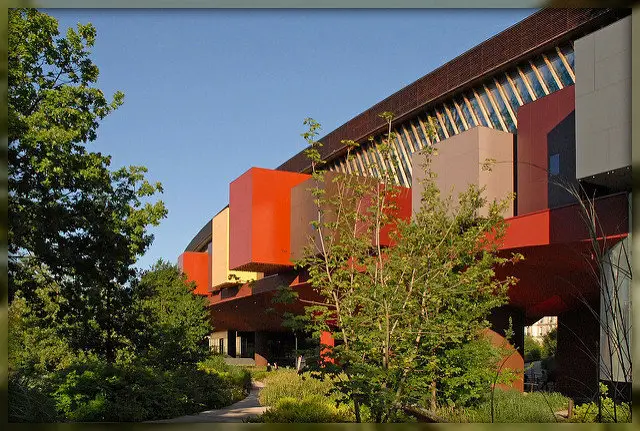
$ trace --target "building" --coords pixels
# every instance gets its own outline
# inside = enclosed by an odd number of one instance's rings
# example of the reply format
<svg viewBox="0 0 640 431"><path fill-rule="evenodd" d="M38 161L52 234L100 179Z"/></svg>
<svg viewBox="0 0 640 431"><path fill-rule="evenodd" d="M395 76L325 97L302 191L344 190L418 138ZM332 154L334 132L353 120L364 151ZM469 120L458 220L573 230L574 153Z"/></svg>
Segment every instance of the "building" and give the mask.
<svg viewBox="0 0 640 431"><path fill-rule="evenodd" d="M525 326L524 330L525 332L525 336L528 335L538 340L536 341L542 342L544 336L554 329L557 329L557 316L545 316L531 325Z"/></svg>
<svg viewBox="0 0 640 431"><path fill-rule="evenodd" d="M375 146L367 141L370 135L379 143L386 127L378 114L386 110L395 113L393 150L401 162L398 169L392 168L396 185L408 188L401 203L409 217L420 193L421 148L437 144L440 153L436 168L443 188L463 187L472 182L486 187L489 199L514 191L517 197L505 214L510 227L502 250L520 252L527 258L509 272L521 280L510 292L510 304L495 312L491 320L497 338L511 317L516 331L515 345L520 352L506 365L521 370L524 328L545 316L558 316L557 389L577 398L592 398L601 379L630 391L629 362L621 355L607 355L612 346L604 328L630 322L629 270L612 264L612 259L629 249L631 172L630 102L631 86L630 63L631 11L622 9L543 9L459 56L373 106L322 138L321 154L331 171L375 178L372 161L381 162ZM179 260L181 268L197 285L196 294L207 295L216 332L209 337L212 347L233 357L253 358L256 364L293 361L292 351L302 340L282 329L280 317L284 306L270 303L275 289L286 283L304 295L314 295L291 264L291 256L299 253L308 203L304 198L305 182L309 180L310 163L301 151L276 169L252 168L230 184L230 204L219 212L194 236ZM597 244L602 254L597 260L576 200L558 183L581 185L594 199L600 225ZM353 160L346 160L344 138L362 143ZM618 318L608 316L605 303L613 296L620 300ZM499 161L490 177L478 167L487 156ZM432 141L425 131L430 117L438 135ZM594 275L600 261L614 270ZM618 329L617 339L630 337L627 329ZM299 304L288 307L289 311L303 311ZM330 333L323 335L322 342L331 343ZM600 288L607 279L609 290Z"/></svg>

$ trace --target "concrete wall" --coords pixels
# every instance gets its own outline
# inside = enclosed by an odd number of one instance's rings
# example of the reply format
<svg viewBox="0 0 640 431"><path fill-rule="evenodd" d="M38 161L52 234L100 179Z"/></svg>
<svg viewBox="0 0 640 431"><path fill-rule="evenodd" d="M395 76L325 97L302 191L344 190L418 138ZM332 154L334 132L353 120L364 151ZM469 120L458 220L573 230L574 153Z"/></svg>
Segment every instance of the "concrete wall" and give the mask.
<svg viewBox="0 0 640 431"><path fill-rule="evenodd" d="M436 145L437 155L432 157L431 168L437 175L436 182L443 196L451 195L455 203L458 193L467 189L469 184L476 184L481 187L486 186L485 196L489 202L496 200L502 200L514 191L513 166L513 135L508 133L485 127L479 126L444 140ZM421 203L421 197L423 189L421 183L426 176L424 165L426 161L426 156L420 152L412 153L413 178L412 195L413 212L419 211ZM492 159L496 161L490 172L483 170L482 166L486 159ZM513 202L504 213L505 218L513 216ZM481 213L486 214L487 208Z"/></svg>
<svg viewBox="0 0 640 431"><path fill-rule="evenodd" d="M631 164L631 17L628 17L575 41L576 103L576 133L577 137L576 160L576 172L578 180L584 178L597 184L609 185L615 178L608 172L620 169L626 170L620 174L630 176L630 172L625 169Z"/></svg>

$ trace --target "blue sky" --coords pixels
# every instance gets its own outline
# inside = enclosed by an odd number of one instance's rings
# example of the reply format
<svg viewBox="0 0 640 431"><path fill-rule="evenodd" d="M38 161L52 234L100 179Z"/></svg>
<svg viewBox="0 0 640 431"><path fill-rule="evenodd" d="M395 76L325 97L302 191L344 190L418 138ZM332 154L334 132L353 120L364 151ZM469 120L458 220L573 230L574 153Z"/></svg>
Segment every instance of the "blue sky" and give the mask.
<svg viewBox="0 0 640 431"><path fill-rule="evenodd" d="M119 89L125 93L124 105L103 121L91 149L112 155L112 166L141 165L149 167L148 179L161 182L165 190L161 197L170 212L160 226L151 229L156 239L146 254L138 260L138 266L145 269L160 258L174 262L198 230L228 202L229 183L253 166L275 168L304 148L302 120L311 116L323 125L322 136L418 78L531 14L533 9L428 10L82 10L44 10L59 20L61 30L90 21L97 29L97 38L91 56L100 69L99 87L109 96Z"/></svg>

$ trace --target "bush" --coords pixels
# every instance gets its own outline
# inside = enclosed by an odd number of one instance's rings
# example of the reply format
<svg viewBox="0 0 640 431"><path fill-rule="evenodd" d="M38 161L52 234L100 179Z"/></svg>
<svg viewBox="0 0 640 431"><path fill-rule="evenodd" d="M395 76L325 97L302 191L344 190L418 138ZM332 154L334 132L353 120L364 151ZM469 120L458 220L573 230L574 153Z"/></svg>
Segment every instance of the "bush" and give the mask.
<svg viewBox="0 0 640 431"><path fill-rule="evenodd" d="M241 399L246 395L250 378L248 372L231 366L217 364L214 359L200 369L193 367L182 367L169 371L159 371L155 368L137 363L111 365L98 361L75 366L66 370L58 376L55 390L52 394L58 414L67 420L76 422L97 421L137 422L146 420L170 418L194 413L210 408L221 408Z"/></svg>
<svg viewBox="0 0 640 431"><path fill-rule="evenodd" d="M567 410L569 399L558 393L545 393L541 392L523 393L513 390L504 390L496 389L494 402L495 412L494 422L507 423L542 423L557 422L554 413L561 410ZM444 409L437 412L451 422L467 422L486 423L491 422L491 402L488 394L477 407L456 410Z"/></svg>
<svg viewBox="0 0 640 431"><path fill-rule="evenodd" d="M262 381L269 375L275 371L267 371L267 370L266 366L258 367L260 366L249 366L243 368L248 371L251 375L252 380L257 381Z"/></svg>
<svg viewBox="0 0 640 431"><path fill-rule="evenodd" d="M284 397L279 399L274 406L270 408L262 415L252 421L256 422L277 423L322 423L353 422L354 418L353 413L346 407L337 408L328 402L326 398L319 395L313 395L302 398Z"/></svg>
<svg viewBox="0 0 640 431"><path fill-rule="evenodd" d="M289 370L283 369L268 373L264 381L266 386L260 392L259 399L261 404L267 406L275 406L280 399L287 398L294 398L300 400L307 397L316 396L327 397L330 403L336 400L329 393L333 386L332 382L328 380L320 380L313 377L307 372L300 375L294 370Z"/></svg>
<svg viewBox="0 0 640 431"><path fill-rule="evenodd" d="M606 396L608 389L604 384L600 383L601 408L602 412L602 417L598 422L598 417L599 411L597 403L594 402L582 404L575 407L573 415L570 421L573 422L592 423L596 422L607 423L612 423L616 422L621 423L631 422L631 414L630 405L626 403L615 404L613 400Z"/></svg>

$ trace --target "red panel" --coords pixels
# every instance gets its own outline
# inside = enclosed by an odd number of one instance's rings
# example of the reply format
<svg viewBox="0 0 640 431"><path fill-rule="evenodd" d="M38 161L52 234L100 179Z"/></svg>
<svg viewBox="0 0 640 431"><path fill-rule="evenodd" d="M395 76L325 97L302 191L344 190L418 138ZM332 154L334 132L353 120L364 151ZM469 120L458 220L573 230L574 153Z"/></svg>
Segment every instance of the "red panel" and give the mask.
<svg viewBox="0 0 640 431"><path fill-rule="evenodd" d="M583 219L583 212L578 204L573 204L549 210L548 209L506 219L508 226L504 241L501 249L508 249L533 246L554 244L571 243L588 240L589 236L586 223ZM595 200L595 212L598 222L598 237L613 237L628 233L628 199L625 192L600 198Z"/></svg>
<svg viewBox="0 0 640 431"><path fill-rule="evenodd" d="M230 252L229 265L231 270L244 270L271 273L293 266L290 260L290 220L291 202L290 195L292 187L310 178L310 175L257 168L252 168L230 184Z"/></svg>
<svg viewBox="0 0 640 431"><path fill-rule="evenodd" d="M519 107L517 114L518 127L517 152L518 171L517 210L520 215L548 208L548 172L547 135L555 127L575 109L575 94L573 85Z"/></svg>
<svg viewBox="0 0 640 431"><path fill-rule="evenodd" d="M326 331L322 331L320 337L320 346L331 346L322 348L320 353L323 363L334 363L333 359L326 356L330 351L331 347L335 345L335 341L331 333Z"/></svg>
<svg viewBox="0 0 640 431"><path fill-rule="evenodd" d="M394 198L394 202L396 207L395 214L399 219L406 221L410 220L412 213L412 195L411 188L397 187L398 193ZM393 244L390 238L390 233L394 231L396 227L394 224L390 224L383 227L380 232L380 244L384 246L389 246Z"/></svg>
<svg viewBox="0 0 640 431"><path fill-rule="evenodd" d="M253 169L250 169L237 179L230 183L229 194L229 264L230 270L252 260L252 223Z"/></svg>
<svg viewBox="0 0 640 431"><path fill-rule="evenodd" d="M506 220L508 225L506 234L501 249L508 249L520 247L532 246L549 244L549 211L540 211L532 214L510 218Z"/></svg>
<svg viewBox="0 0 640 431"><path fill-rule="evenodd" d="M178 265L180 269L187 277L188 281L192 281L196 283L196 289L194 290L194 294L203 295L209 295L209 288L210 283L209 278L209 254L205 252L185 252L178 257Z"/></svg>

